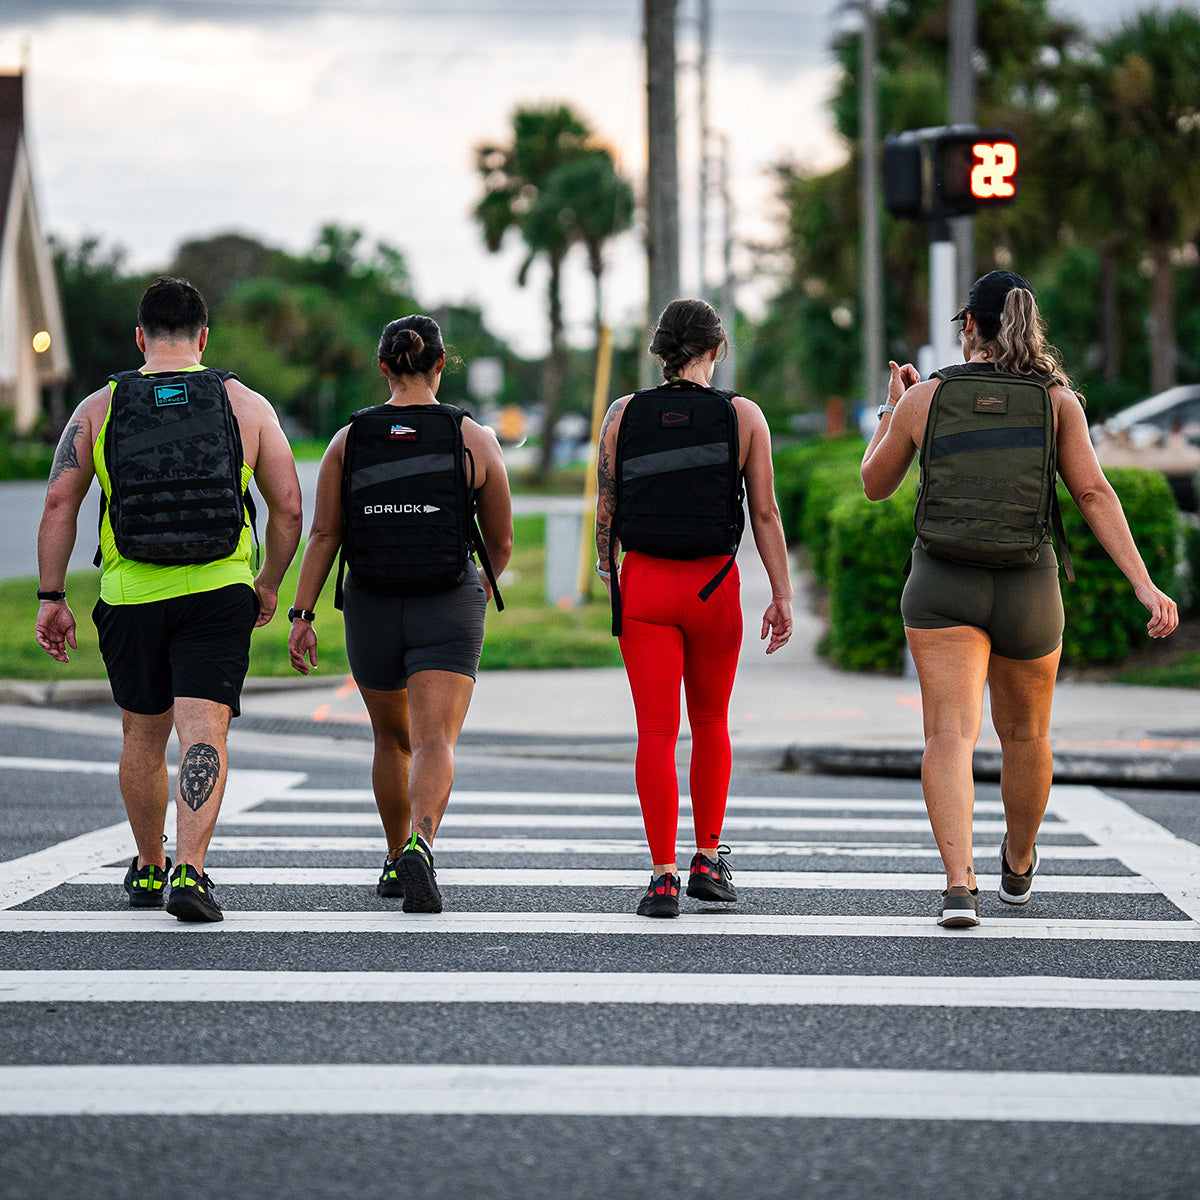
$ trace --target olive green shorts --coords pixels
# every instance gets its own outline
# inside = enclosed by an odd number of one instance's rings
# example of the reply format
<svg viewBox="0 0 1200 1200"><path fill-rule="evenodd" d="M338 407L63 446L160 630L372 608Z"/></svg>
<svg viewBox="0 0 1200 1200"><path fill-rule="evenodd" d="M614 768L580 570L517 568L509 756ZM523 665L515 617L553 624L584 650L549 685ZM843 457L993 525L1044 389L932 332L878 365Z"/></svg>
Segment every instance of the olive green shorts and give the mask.
<svg viewBox="0 0 1200 1200"><path fill-rule="evenodd" d="M1051 544L1043 545L1038 563L1020 567L990 568L967 565L932 557L918 544L914 546L911 569L902 596L901 608L905 627L921 629L939 629L963 626L977 627L990 637L993 654L1019 660L1031 660L1047 656L1060 645L1065 624L1057 567L1057 559Z"/></svg>

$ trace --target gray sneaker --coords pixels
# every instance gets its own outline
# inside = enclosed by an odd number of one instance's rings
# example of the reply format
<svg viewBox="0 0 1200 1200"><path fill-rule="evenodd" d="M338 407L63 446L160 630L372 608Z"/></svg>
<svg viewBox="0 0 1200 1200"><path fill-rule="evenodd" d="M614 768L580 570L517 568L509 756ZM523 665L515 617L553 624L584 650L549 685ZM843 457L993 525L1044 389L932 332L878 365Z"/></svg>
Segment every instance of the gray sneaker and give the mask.
<svg viewBox="0 0 1200 1200"><path fill-rule="evenodd" d="M965 928L979 925L979 892L978 888L972 890L963 885L959 885L942 892L942 903L937 922L939 926L950 928Z"/></svg>
<svg viewBox="0 0 1200 1200"><path fill-rule="evenodd" d="M1038 867L1038 853L1035 845L1032 852L1031 864L1026 872L1019 874L1011 870L1006 857L1007 834L1002 843L1000 855L1000 882L998 894L1001 901L1010 905L1025 905L1030 899L1032 881Z"/></svg>

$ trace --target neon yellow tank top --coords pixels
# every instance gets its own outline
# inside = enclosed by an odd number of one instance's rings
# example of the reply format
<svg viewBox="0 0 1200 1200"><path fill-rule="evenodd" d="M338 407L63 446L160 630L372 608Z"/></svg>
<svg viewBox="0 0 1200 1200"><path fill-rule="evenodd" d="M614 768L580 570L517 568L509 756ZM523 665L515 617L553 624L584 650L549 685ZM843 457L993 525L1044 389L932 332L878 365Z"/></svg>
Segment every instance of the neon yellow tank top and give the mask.
<svg viewBox="0 0 1200 1200"><path fill-rule="evenodd" d="M103 559L100 591L101 599L112 605L138 604L214 590L237 583L253 584L253 574L250 568L252 537L248 512L237 547L231 555L209 563L185 565L167 565L144 563L123 558L118 552L108 515L107 502L100 530L100 546ZM111 396L116 384L110 382L110 406L93 448L93 462L96 475L107 501L111 493L111 484L104 459L104 443L112 410ZM241 476L243 492L248 487L253 476L253 469L243 461ZM204 369L199 366L187 370Z"/></svg>

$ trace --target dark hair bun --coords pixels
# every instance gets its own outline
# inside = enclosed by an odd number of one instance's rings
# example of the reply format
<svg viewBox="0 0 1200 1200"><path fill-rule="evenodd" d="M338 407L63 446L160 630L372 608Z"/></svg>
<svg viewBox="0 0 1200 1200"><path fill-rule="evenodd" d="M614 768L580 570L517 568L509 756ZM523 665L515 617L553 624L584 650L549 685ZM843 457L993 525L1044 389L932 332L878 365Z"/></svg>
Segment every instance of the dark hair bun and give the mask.
<svg viewBox="0 0 1200 1200"><path fill-rule="evenodd" d="M433 370L445 351L439 327L432 318L417 314L391 321L383 330L378 347L378 358L394 375L417 375L426 374Z"/></svg>
<svg viewBox="0 0 1200 1200"><path fill-rule="evenodd" d="M713 349L724 350L728 344L719 317L710 304L701 299L682 299L673 301L665 308L659 320L649 351L661 359L664 379L669 379L678 374L688 363Z"/></svg>

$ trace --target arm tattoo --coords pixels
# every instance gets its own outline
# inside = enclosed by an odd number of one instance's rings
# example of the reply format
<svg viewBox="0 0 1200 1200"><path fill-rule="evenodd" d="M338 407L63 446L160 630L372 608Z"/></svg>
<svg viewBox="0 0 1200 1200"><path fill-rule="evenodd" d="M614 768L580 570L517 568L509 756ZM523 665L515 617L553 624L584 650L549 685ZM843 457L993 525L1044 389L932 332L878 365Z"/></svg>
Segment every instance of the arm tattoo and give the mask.
<svg viewBox="0 0 1200 1200"><path fill-rule="evenodd" d="M618 412L618 407L615 403L609 410L603 422L599 441L597 463L598 511L603 508L610 516L615 512L616 494L614 469L605 440L606 434ZM596 528L596 541L599 561L602 566L607 564L610 547L611 524L598 518Z"/></svg>
<svg viewBox="0 0 1200 1200"><path fill-rule="evenodd" d="M53 484L66 469L78 469L80 465L76 448L76 439L82 427L80 421L72 420L64 431L55 453L49 477L49 483Z"/></svg>
<svg viewBox="0 0 1200 1200"><path fill-rule="evenodd" d="M197 811L210 798L221 773L220 757L215 747L198 741L189 747L183 757L178 778L180 797L193 811Z"/></svg>

